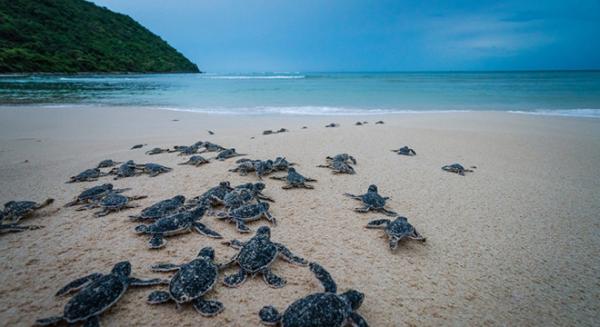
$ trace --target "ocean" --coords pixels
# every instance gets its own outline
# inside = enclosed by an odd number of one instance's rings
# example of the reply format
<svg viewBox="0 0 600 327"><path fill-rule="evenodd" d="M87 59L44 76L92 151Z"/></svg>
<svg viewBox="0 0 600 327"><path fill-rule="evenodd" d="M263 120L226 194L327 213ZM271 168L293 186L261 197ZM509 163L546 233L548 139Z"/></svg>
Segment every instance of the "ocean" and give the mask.
<svg viewBox="0 0 600 327"><path fill-rule="evenodd" d="M310 115L355 115L415 112L490 111L506 111L519 113L592 117L600 118L600 71L536 71L532 72L410 72L388 73L311 73L289 72L240 74L170 74L38 75L0 75L0 106L38 106L42 108L116 106L130 106L221 114L287 114Z"/></svg>

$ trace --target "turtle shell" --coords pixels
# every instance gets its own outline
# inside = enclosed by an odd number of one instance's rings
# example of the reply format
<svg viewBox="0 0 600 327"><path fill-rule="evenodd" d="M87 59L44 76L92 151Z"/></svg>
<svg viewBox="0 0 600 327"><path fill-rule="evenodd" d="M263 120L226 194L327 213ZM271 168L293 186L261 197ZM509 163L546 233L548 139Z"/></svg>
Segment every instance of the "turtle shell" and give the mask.
<svg viewBox="0 0 600 327"><path fill-rule="evenodd" d="M253 238L239 251L238 261L239 265L245 270L251 273L257 272L266 267L267 267L276 259L278 251L277 247L268 239L264 237Z"/></svg>
<svg viewBox="0 0 600 327"><path fill-rule="evenodd" d="M98 315L108 309L117 302L127 289L128 285L126 277L110 274L99 278L76 294L64 307L64 318L67 322L71 323L88 319L90 317Z"/></svg>
<svg viewBox="0 0 600 327"><path fill-rule="evenodd" d="M105 197L100 201L100 205L103 207L112 208L116 208L121 207L125 205L130 201L127 197L120 194L115 193L111 193Z"/></svg>
<svg viewBox="0 0 600 327"><path fill-rule="evenodd" d="M189 228L192 216L190 212L182 212L158 219L154 224L147 225L147 233L163 233L167 235L175 233Z"/></svg>
<svg viewBox="0 0 600 327"><path fill-rule="evenodd" d="M386 200L382 197L376 192L368 192L362 196L362 201L366 204L371 206L375 208L383 208L385 205Z"/></svg>
<svg viewBox="0 0 600 327"><path fill-rule="evenodd" d="M387 226L386 231L391 235L400 238L410 235L414 233L414 228L406 219L398 218L395 220L390 224Z"/></svg>
<svg viewBox="0 0 600 327"><path fill-rule="evenodd" d="M350 305L339 296L333 293L315 293L298 300L291 304L284 313L282 319L282 327L319 327L324 326L339 327L343 326L351 310Z"/></svg>
<svg viewBox="0 0 600 327"><path fill-rule="evenodd" d="M265 205L261 203L258 204L252 204L244 205L238 208L231 211L231 216L242 219L248 218L252 218L260 214L261 213L262 205Z"/></svg>
<svg viewBox="0 0 600 327"><path fill-rule="evenodd" d="M93 169L88 169L75 176L74 177L75 180L84 180L90 178L95 178L99 177L101 172L100 171L98 168L91 168Z"/></svg>
<svg viewBox="0 0 600 327"><path fill-rule="evenodd" d="M101 185L98 185L83 191L78 197L78 199L83 200L85 200L92 199L109 191L113 189L113 185L111 184L105 184Z"/></svg>
<svg viewBox="0 0 600 327"><path fill-rule="evenodd" d="M180 208L183 204L186 199L182 196L178 196L158 202L146 208L141 211L141 218L152 219L159 218Z"/></svg>
<svg viewBox="0 0 600 327"><path fill-rule="evenodd" d="M11 201L6 203L4 211L7 216L12 216L19 217L25 215L30 211L34 209L38 204L32 201Z"/></svg>
<svg viewBox="0 0 600 327"><path fill-rule="evenodd" d="M169 291L173 299L179 303L188 302L200 297L212 289L218 278L218 267L208 259L204 258L198 258L183 266L178 271L170 281Z"/></svg>

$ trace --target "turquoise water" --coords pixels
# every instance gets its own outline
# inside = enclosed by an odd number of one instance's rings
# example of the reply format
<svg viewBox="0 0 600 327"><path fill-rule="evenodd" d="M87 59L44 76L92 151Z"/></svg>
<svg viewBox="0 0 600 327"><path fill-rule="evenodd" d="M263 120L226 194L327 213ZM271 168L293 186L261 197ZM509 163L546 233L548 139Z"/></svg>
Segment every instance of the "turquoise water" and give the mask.
<svg viewBox="0 0 600 327"><path fill-rule="evenodd" d="M10 75L0 76L0 105L37 105L51 108L77 105L144 106L173 110L184 110L225 114L236 113L259 114L267 113L290 114L352 114L447 111L511 111L532 113L600 117L600 71L583 72L462 72L376 73L274 73L252 74L190 74L110 75Z"/></svg>

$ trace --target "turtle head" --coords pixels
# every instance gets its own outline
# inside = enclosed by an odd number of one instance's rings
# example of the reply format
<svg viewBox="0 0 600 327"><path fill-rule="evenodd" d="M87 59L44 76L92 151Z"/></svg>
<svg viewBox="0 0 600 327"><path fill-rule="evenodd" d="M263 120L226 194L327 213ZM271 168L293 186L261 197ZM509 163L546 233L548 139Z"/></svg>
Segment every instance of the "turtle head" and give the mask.
<svg viewBox="0 0 600 327"><path fill-rule="evenodd" d="M404 222L407 222L407 218L402 216L398 216L396 219L396 220Z"/></svg>
<svg viewBox="0 0 600 327"><path fill-rule="evenodd" d="M264 202L260 202L259 205L261 209L265 211L269 210L270 206L269 207L269 203Z"/></svg>
<svg viewBox="0 0 600 327"><path fill-rule="evenodd" d="M131 274L131 265L129 261L124 261L116 264L113 268L111 272L114 274L127 277Z"/></svg>
<svg viewBox="0 0 600 327"><path fill-rule="evenodd" d="M348 302L351 306L353 310L357 310L361 305L364 299L364 294L358 291L351 289L341 294L341 298L342 297L348 301Z"/></svg>
<svg viewBox="0 0 600 327"><path fill-rule="evenodd" d="M288 168L288 173L295 173L296 172L295 168L291 167Z"/></svg>
<svg viewBox="0 0 600 327"><path fill-rule="evenodd" d="M219 185L222 187L230 188L230 182L228 181L223 181L222 183L221 181Z"/></svg>
<svg viewBox="0 0 600 327"><path fill-rule="evenodd" d="M112 190L113 189L113 185L110 183L106 183L101 186L104 189Z"/></svg>
<svg viewBox="0 0 600 327"><path fill-rule="evenodd" d="M378 189L376 185L372 184L368 187L368 191L371 192L378 192Z"/></svg>
<svg viewBox="0 0 600 327"><path fill-rule="evenodd" d="M173 197L173 201L174 200L179 203L184 203L185 199L185 197L181 195L176 195L178 196Z"/></svg>
<svg viewBox="0 0 600 327"><path fill-rule="evenodd" d="M198 257L203 257L207 258L211 260L214 260L215 254L215 252L213 248L211 247L203 247L198 254Z"/></svg>
<svg viewBox="0 0 600 327"><path fill-rule="evenodd" d="M263 191L261 190L265 189L265 184L261 182L258 182L254 184L255 188L260 191Z"/></svg>
<svg viewBox="0 0 600 327"><path fill-rule="evenodd" d="M260 236L268 238L270 238L271 232L270 228L267 226L263 226L259 227L256 233L256 236Z"/></svg>
<svg viewBox="0 0 600 327"><path fill-rule="evenodd" d="M197 219L203 216L206 210L207 209L203 206L198 206L198 207L192 210L191 213L192 217L195 219Z"/></svg>

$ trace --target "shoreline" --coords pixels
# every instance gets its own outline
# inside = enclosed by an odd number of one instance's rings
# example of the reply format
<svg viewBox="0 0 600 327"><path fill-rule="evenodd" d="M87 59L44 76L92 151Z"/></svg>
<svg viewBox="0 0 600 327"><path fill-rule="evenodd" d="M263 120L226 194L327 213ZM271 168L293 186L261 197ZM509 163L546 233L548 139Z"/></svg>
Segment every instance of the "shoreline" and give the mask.
<svg viewBox="0 0 600 327"><path fill-rule="evenodd" d="M596 166L600 160L600 119L542 116L484 112L358 116L228 116L136 108L106 108L102 110L17 108L0 110L0 203L16 199L57 199L46 215L23 220L24 225L45 225L43 229L1 236L0 249L7 268L0 276L0 321L12 326L29 326L37 319L59 313L67 299L54 297L54 292L72 279L94 272L108 272L114 263L126 259L132 261L134 277L169 277L149 270L149 265L159 262L187 262L204 246L213 246L219 263L236 253L214 240L192 233L169 238L166 248L155 252L146 248L147 238L132 233L135 224L125 218L142 208L133 209L99 218L61 206L84 189L108 181L118 188L131 187L127 195L149 195L137 202L143 207L180 193L190 199L225 179L236 185L257 180L254 175L240 176L227 170L234 167L234 159L196 167L176 165L186 159L175 154L143 155L148 148L188 144L203 140L233 147L250 158L266 159L281 155L296 163L301 174L317 179L314 190L281 190L281 182L267 179L265 193L276 200L271 209L279 224L272 228L272 237L295 253L324 266L336 280L340 291L355 288L367 296L358 312L373 326L420 325L592 325L600 319L597 250L600 246L598 221L600 181ZM99 319L104 326L167 324L221 326L259 325L257 313L265 304L283 309L298 298L322 289L309 270L279 261L273 265L274 272L288 280L287 287L272 290L259 278L251 278L239 288L231 289L222 285L222 278L208 297L224 302L225 310L214 318L201 317L187 304L177 311L174 305L149 306L144 302L148 293L161 288L133 289ZM377 184L382 195L392 197L388 206L403 215L427 238L427 243L403 242L392 255L380 231L364 229L366 223L383 215L354 213L357 202L342 196L344 192L363 194L369 184ZM96 182L65 184L67 178L105 159L154 162L174 168L172 172L152 178L144 176L116 180L105 177ZM357 157L356 175L337 175L315 166L324 163L325 156L345 152ZM232 226L207 217L202 221L228 239L246 239L252 235L239 235ZM476 172L463 177L441 171L440 166L454 162L477 166ZM414 157L401 157L388 150L408 144L419 154ZM262 136L262 130L283 128L291 132ZM149 144L140 150L128 150L136 143ZM356 120L369 120L367 126L353 126ZM330 122L341 123L339 128L324 128ZM255 231L264 221L248 224ZM384 125L373 124L382 118Z"/></svg>

